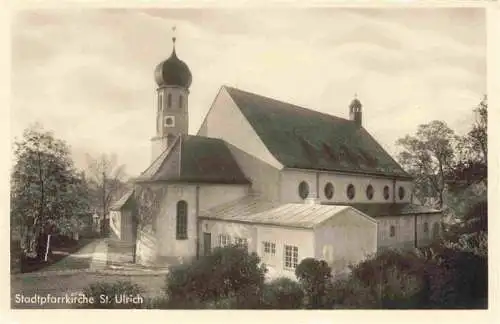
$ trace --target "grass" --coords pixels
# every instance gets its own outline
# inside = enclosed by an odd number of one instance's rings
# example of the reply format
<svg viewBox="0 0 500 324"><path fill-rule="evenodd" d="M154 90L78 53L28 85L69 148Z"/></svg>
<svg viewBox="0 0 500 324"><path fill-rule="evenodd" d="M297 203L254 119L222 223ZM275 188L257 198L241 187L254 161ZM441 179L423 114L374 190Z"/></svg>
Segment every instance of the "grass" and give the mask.
<svg viewBox="0 0 500 324"><path fill-rule="evenodd" d="M10 251L11 253L11 274L22 273L28 273L42 270L48 267L52 270L67 269L82 269L90 267L91 257L72 256L71 254L76 252L95 239L91 238L81 238L72 244L68 244L63 246L53 246L52 253L49 257L47 262L34 260L28 260L21 266L21 258L22 252L19 241L11 241Z"/></svg>

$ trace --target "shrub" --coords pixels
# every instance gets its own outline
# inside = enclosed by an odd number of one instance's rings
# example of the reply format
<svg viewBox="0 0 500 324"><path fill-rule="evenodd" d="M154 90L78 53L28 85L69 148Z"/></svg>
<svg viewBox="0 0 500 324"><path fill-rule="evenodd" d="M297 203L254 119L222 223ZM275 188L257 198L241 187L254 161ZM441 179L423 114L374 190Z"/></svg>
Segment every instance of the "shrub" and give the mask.
<svg viewBox="0 0 500 324"><path fill-rule="evenodd" d="M137 308L142 308L143 304L126 303L120 302L119 297L124 295L129 296L136 296L141 295L142 291L141 287L128 281L118 281L113 283L101 282L97 282L90 285L84 290L84 295L88 298L92 297L96 303L82 306L85 308L110 308L114 309ZM102 302L102 296L105 296L106 301Z"/></svg>
<svg viewBox="0 0 500 324"><path fill-rule="evenodd" d="M306 258L298 265L295 271L295 274L297 278L302 285L305 295L305 306L309 308L320 308L324 306L327 287L330 283L331 279L331 269L325 261L321 260L316 260L312 258Z"/></svg>
<svg viewBox="0 0 500 324"><path fill-rule="evenodd" d="M288 278L278 278L265 285L263 289L261 307L265 309L298 309L302 307L304 297L304 293L298 283Z"/></svg>
<svg viewBox="0 0 500 324"><path fill-rule="evenodd" d="M429 265L429 308L436 308L459 309L468 308L487 308L488 284L488 269L487 258L467 251L458 251L451 249L444 249L439 256L439 262Z"/></svg>
<svg viewBox="0 0 500 324"><path fill-rule="evenodd" d="M177 308L186 308L190 305L205 303L216 305L220 301L228 299L232 300L230 304L236 308L252 308L258 305L260 293L263 285L266 271L265 266L259 266L261 259L254 253L249 254L246 249L231 246L222 248L216 248L211 255L203 257L189 264L173 267L167 276L165 292L169 299L169 306Z"/></svg>
<svg viewBox="0 0 500 324"><path fill-rule="evenodd" d="M389 250L378 254L373 258L364 261L353 267L349 280L358 281L360 283L348 283L354 287L369 287L371 296L368 300L367 308L373 307L372 298L376 299L376 304L383 308L394 308L398 309L419 308L425 303L425 292L426 282L425 261L411 252L402 252Z"/></svg>
<svg viewBox="0 0 500 324"><path fill-rule="evenodd" d="M359 280L351 277L352 278L335 281L327 292L327 303L331 308L350 309L374 309L380 307L376 296L373 295L373 291L367 286Z"/></svg>

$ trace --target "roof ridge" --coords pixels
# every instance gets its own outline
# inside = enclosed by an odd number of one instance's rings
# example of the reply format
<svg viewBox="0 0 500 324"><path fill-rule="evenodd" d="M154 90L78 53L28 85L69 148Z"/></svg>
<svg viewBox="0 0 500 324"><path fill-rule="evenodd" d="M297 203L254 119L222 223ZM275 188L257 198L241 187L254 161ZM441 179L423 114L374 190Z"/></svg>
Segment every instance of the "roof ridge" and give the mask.
<svg viewBox="0 0 500 324"><path fill-rule="evenodd" d="M301 106L282 100L266 96L234 87L233 86L223 85L223 87L229 90L233 90L238 91L245 94L250 95L261 98L266 100L270 100L284 105L287 109L294 108L292 109L302 110L326 116L330 118L338 119L345 122L352 123L352 121L348 119L330 114ZM229 91L227 92L231 95ZM237 106L239 105L235 102Z"/></svg>

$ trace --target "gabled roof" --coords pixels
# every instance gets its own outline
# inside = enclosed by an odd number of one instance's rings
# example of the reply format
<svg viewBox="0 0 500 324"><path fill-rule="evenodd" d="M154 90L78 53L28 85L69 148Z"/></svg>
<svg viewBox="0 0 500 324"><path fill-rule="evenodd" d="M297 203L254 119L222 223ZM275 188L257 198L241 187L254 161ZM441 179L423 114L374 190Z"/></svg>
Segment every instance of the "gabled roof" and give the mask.
<svg viewBox="0 0 500 324"><path fill-rule="evenodd" d="M115 202L110 206L110 210L117 211L119 211L127 202L132 195L134 191L135 190L128 190L120 199Z"/></svg>
<svg viewBox="0 0 500 324"><path fill-rule="evenodd" d="M292 168L347 172L398 177L411 179L410 175L405 172L400 166L363 127L359 127L352 121L297 106L230 87L225 86L226 90L273 156L287 168Z"/></svg>
<svg viewBox="0 0 500 324"><path fill-rule="evenodd" d="M311 229L336 216L353 209L348 206L291 203L283 204L273 204L258 197L247 196L234 202L213 209L201 214L201 218L253 224L270 225L275 225L289 227ZM373 222L376 222L366 215L362 215Z"/></svg>
<svg viewBox="0 0 500 324"><path fill-rule="evenodd" d="M168 181L173 182L215 183L226 184L249 184L249 181L239 167L226 144L223 140L198 136L186 135L182 135L177 137L172 146L163 152L136 180L136 182Z"/></svg>

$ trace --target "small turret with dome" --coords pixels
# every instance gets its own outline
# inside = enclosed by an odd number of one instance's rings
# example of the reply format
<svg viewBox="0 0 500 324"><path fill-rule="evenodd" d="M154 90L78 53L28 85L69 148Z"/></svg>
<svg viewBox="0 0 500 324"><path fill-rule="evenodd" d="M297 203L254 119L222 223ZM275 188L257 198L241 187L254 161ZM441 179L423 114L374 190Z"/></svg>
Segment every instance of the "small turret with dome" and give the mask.
<svg viewBox="0 0 500 324"><path fill-rule="evenodd" d="M172 36L173 48L170 57L156 66L154 75L157 86L156 93L157 98L156 127L156 135L152 140L152 158L153 160L172 144L178 136L187 134L189 125L188 104L189 88L192 82L192 74L187 64L178 58L176 52L176 37ZM175 33L175 26L173 30Z"/></svg>
<svg viewBox="0 0 500 324"><path fill-rule="evenodd" d="M357 94L355 94L355 97L351 102L349 106L349 119L355 122L355 124L359 127L361 127L362 123L362 105L360 101L357 97Z"/></svg>

